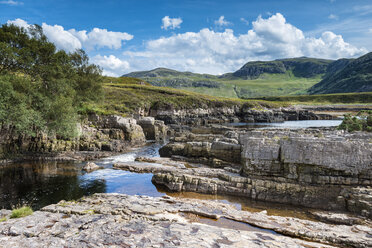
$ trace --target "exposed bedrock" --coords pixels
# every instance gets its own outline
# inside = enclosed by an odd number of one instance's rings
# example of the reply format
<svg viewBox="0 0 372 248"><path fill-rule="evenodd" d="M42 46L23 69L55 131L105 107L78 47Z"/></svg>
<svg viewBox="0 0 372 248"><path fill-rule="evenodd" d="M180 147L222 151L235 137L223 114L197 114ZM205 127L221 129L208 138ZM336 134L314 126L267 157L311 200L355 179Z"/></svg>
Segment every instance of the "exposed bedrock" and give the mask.
<svg viewBox="0 0 372 248"><path fill-rule="evenodd" d="M0 245L5 248L23 247L269 247L332 247L336 246L349 247L371 247L372 243L370 223L359 223L355 225L335 225L314 221L295 218L269 215L264 211L256 213L237 210L234 206L213 201L204 201L192 199L178 199L170 197L155 198L146 196L131 196L119 194L96 194L76 201L62 201L56 204L45 207L29 216L17 219L9 219L10 211L0 211L0 217L5 219L0 224ZM336 217L327 216L328 220ZM336 218L344 218L342 215ZM255 227L246 224L253 224Z"/></svg>
<svg viewBox="0 0 372 248"><path fill-rule="evenodd" d="M164 141L166 139L167 133L168 128L167 127L164 123L163 121L157 120L156 121L154 117L141 117L137 122L142 128L146 138L148 140Z"/></svg>
<svg viewBox="0 0 372 248"><path fill-rule="evenodd" d="M234 136L232 132L227 132L225 137L216 136L213 142L209 136L207 142L182 142L182 138L178 137L178 142L172 142L160 149L160 155L192 162L209 164L215 167L233 167L239 170L240 175L231 175L227 169L224 177L221 173L216 178L204 178L195 171L187 177L180 173L171 172L156 174L153 179L157 184L162 184L175 191L195 191L203 193L240 195L255 199L326 209L348 210L372 218L372 151L371 134L346 134L342 132L334 131L323 132L318 130L306 131L261 131L241 132L238 140L230 137ZM192 134L187 137L199 139L204 136Z"/></svg>
<svg viewBox="0 0 372 248"><path fill-rule="evenodd" d="M130 147L144 144L146 140L142 127L138 125L136 120L131 118L125 118L118 116L106 116L90 115L88 119L78 125L79 137L68 140L63 139L40 132L34 137L21 135L17 135L11 127L2 127L0 130L0 158L5 157L24 157L28 159L39 158L45 155L50 156L58 155L61 158L65 158L60 154L68 152L97 152L102 151L119 152L124 151ZM83 153L81 153L84 158L85 156Z"/></svg>
<svg viewBox="0 0 372 248"><path fill-rule="evenodd" d="M201 108L182 110L169 109L165 110L151 110L150 115L165 122L165 124L173 124L196 125L219 123L236 122L242 121L243 122L281 122L289 120L309 120L332 119L333 117L327 114L317 115L310 111L306 110L291 108L267 109L255 109L250 107L244 106L238 106L214 108L209 108L205 109Z"/></svg>

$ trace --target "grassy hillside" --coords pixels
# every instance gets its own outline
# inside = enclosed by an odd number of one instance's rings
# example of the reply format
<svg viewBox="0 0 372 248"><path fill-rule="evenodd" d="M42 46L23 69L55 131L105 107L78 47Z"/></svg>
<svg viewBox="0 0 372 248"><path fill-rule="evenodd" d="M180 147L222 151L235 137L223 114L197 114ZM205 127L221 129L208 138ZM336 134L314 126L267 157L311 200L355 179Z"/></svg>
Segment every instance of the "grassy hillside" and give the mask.
<svg viewBox="0 0 372 248"><path fill-rule="evenodd" d="M142 77L141 79L149 82L155 86L170 87L208 95L215 96L233 98L248 98L266 96L294 95L299 94L305 94L308 88L319 82L321 79L321 75L310 78L300 78L293 75L292 71L288 71L283 74L272 74L264 73L257 78L252 80L220 78L208 79L196 75L185 77L180 76L154 77L155 78Z"/></svg>
<svg viewBox="0 0 372 248"><path fill-rule="evenodd" d="M311 95L289 96L271 97L267 97L259 98L256 100L263 100L279 102L289 102L295 104L295 103L308 104L372 104L372 92L365 92L363 93L347 93L331 94Z"/></svg>
<svg viewBox="0 0 372 248"><path fill-rule="evenodd" d="M340 60L340 63L344 63L344 66L326 75L323 80L309 89L309 93L312 94L340 93L343 92L367 92L372 91L372 53L369 53L357 59L348 61L344 60Z"/></svg>
<svg viewBox="0 0 372 248"><path fill-rule="evenodd" d="M328 65L332 62L332 60L328 60L312 58L302 57L298 58L284 59L272 61L255 61L246 63L245 65L235 72L223 75L222 77L234 79L234 78L247 79L256 79L261 75L265 73L274 74L284 74L288 72L292 72L294 76L302 78L309 78L318 76L318 75L326 73Z"/></svg>
<svg viewBox="0 0 372 248"><path fill-rule="evenodd" d="M81 114L92 113L92 112L100 114L110 114L129 115L135 113L140 109L147 111L150 109L188 109L204 107L216 107L240 105L244 104L253 107L265 107L272 108L288 105L285 103L278 103L259 100L246 100L215 97L171 88L150 86L134 78L126 78L124 83L121 79L109 78L105 77L103 81L105 81L103 88L104 88L104 98L103 102L94 103L90 103L84 106L80 111Z"/></svg>
<svg viewBox="0 0 372 248"><path fill-rule="evenodd" d="M308 89L320 81L322 77L327 71L328 65L333 61L320 59L306 58L289 59L261 62L263 61L249 62L237 71L233 73L228 73L221 76L217 76L206 74L200 74L188 72L180 72L173 70L163 68L159 68L149 71L145 71L135 72L124 75L124 77L135 77L140 78L150 83L155 86L171 87L208 95L232 98L246 98L266 96L294 95L301 94L306 94Z"/></svg>

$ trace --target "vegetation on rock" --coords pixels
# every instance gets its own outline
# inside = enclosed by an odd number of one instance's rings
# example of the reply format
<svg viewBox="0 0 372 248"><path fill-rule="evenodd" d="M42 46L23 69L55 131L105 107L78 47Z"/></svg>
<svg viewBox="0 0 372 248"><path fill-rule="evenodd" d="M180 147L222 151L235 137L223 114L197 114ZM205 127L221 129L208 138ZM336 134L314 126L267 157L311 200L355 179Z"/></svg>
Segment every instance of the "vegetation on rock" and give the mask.
<svg viewBox="0 0 372 248"><path fill-rule="evenodd" d="M12 210L12 214L11 212L10 218L19 218L28 216L32 214L33 213L33 209L32 211L31 207L27 206L23 206L23 207L15 209Z"/></svg>
<svg viewBox="0 0 372 248"><path fill-rule="evenodd" d="M350 131L348 132L359 131L365 131L372 132L372 111L361 111L356 115L358 116L352 116L349 114L345 115L344 118L343 122L339 125L338 129L343 130Z"/></svg>

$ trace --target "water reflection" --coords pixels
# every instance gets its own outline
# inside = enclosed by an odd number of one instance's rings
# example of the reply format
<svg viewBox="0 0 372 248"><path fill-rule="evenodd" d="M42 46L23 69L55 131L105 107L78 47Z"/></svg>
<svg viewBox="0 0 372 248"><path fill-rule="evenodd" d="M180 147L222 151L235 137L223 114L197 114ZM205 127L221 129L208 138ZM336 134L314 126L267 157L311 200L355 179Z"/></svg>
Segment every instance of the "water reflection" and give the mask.
<svg viewBox="0 0 372 248"><path fill-rule="evenodd" d="M67 200L76 199L94 192L106 192L106 183L101 180L93 180L86 184L81 184L81 180L79 174L81 166L70 163L65 163L49 162L47 163L25 163L8 165L0 169L0 208L9 208L26 204L31 205L34 209L38 209L43 206L57 202L63 199Z"/></svg>
<svg viewBox="0 0 372 248"><path fill-rule="evenodd" d="M151 145L136 149L130 152L96 161L96 163L106 168L90 173L84 173L81 169L83 164L79 163L61 162L44 162L22 163L13 164L0 167L0 209L5 208L9 209L15 206L20 206L25 204L31 205L33 209L38 209L44 206L58 202L61 200L72 200L81 198L83 196L90 195L94 193L123 193L132 195L139 194L154 196L160 196L165 194L157 191L156 187L151 183L152 174L140 174L117 170L112 169L112 165L117 162L123 162L134 161L135 157L140 156L147 156L149 157L158 156L158 151L161 146L160 144L151 144Z"/></svg>

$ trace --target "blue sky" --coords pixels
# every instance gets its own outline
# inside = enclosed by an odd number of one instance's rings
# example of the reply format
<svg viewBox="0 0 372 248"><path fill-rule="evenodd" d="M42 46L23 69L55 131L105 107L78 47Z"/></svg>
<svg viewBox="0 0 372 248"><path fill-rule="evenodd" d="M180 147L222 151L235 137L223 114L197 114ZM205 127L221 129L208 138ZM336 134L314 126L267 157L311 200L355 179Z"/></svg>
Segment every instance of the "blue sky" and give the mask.
<svg viewBox="0 0 372 248"><path fill-rule="evenodd" d="M196 72L218 74L235 70L250 60L268 60L280 58L304 56L336 59L343 57L357 57L372 50L372 0L314 0L310 1L290 0L232 0L228 1L166 0L132 0L128 1L108 0L104 1L98 0L85 1L77 0L55 0L51 1L41 0L0 0L0 20L3 24L9 22L23 26L36 23L42 25L47 36L61 49L70 50L81 47L87 51L92 61L103 67L105 74L118 76L132 71L152 69L156 67L165 67Z"/></svg>

